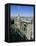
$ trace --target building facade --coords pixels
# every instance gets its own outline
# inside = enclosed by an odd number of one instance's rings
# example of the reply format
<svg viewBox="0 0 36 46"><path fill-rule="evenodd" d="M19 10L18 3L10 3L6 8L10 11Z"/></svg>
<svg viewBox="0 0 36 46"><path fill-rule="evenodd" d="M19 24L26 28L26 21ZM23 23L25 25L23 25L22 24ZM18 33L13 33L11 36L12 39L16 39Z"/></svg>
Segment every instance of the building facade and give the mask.
<svg viewBox="0 0 36 46"><path fill-rule="evenodd" d="M33 22L32 24L32 18L30 17L25 17L17 16L14 20L14 24L16 29L19 29L23 37L24 33L29 41L32 37L33 35L32 31L33 33L32 26ZM30 18L31 18L31 19L30 20Z"/></svg>

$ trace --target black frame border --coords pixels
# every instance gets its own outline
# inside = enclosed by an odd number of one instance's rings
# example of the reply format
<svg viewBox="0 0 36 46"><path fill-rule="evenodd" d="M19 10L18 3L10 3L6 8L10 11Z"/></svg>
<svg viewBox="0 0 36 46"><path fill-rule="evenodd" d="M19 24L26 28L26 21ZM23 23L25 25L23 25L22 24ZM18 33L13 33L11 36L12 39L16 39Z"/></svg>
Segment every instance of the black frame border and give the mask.
<svg viewBox="0 0 36 46"><path fill-rule="evenodd" d="M5 4L5 40L6 42L12 42L12 41L9 41L9 38L8 37L9 37L9 34L8 34L9 32L8 32L9 26L10 26L10 5L17 5L17 6L32 6L34 8L34 13L33 13L34 14L34 40L19 41L19 42L30 42L30 41L35 41L35 5L34 4L17 4L17 3L7 3L7 4ZM7 21L9 19L9 22ZM9 26L8 26L8 23L9 23ZM15 40L14 42L16 42ZM6 19L6 18L8 18ZM6 16L7 15L7 16ZM7 30L7 31L6 30ZM7 32L8 32L8 33ZM7 38L6 37L7 37ZM18 42L18 41L17 41Z"/></svg>

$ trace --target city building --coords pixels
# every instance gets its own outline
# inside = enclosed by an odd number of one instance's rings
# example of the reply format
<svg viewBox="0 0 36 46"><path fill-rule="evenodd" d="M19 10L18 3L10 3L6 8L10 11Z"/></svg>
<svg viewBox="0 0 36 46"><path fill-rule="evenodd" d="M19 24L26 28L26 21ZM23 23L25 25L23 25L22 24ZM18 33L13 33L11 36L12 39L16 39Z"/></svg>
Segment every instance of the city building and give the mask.
<svg viewBox="0 0 36 46"><path fill-rule="evenodd" d="M33 35L32 31L33 32L32 28L33 22L32 21L32 17L25 17L21 16L18 14L19 15L15 17L14 22L15 28L20 30L21 34L21 37L25 35L26 35L26 36L29 41L32 37ZM17 30L16 29L16 31L17 31Z"/></svg>

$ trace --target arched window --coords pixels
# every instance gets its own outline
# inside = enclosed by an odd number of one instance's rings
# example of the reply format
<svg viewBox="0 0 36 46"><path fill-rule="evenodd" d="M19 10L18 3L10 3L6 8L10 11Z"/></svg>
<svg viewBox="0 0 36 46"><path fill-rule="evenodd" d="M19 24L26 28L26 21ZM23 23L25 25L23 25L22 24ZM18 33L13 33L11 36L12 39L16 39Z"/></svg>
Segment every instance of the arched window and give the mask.
<svg viewBox="0 0 36 46"><path fill-rule="evenodd" d="M26 23L25 25L24 23L24 31L28 30L26 29L27 27Z"/></svg>

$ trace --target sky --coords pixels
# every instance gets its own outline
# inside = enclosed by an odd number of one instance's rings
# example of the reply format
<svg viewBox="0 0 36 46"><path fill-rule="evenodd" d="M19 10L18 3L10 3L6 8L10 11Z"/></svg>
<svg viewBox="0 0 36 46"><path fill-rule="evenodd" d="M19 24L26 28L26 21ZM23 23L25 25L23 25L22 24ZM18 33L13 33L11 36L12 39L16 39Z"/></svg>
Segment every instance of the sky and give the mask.
<svg viewBox="0 0 36 46"><path fill-rule="evenodd" d="M11 5L10 8L10 15L13 16L18 16L18 14L21 16L33 16L33 7L27 6L21 6Z"/></svg>

